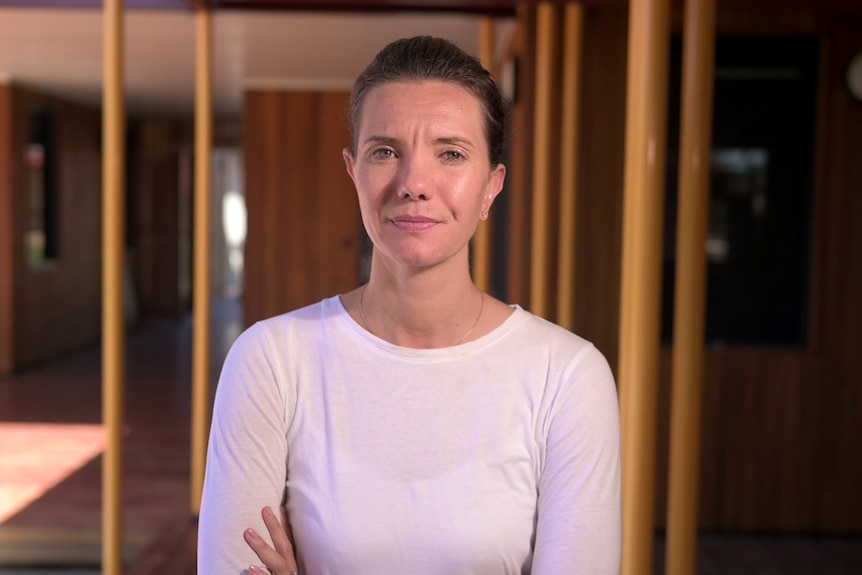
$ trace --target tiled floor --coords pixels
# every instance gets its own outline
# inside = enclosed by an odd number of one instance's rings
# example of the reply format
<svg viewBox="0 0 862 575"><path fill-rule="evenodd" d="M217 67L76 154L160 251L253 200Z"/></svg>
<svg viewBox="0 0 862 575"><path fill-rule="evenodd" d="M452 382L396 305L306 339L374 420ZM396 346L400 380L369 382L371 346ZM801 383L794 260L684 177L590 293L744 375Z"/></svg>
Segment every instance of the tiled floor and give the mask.
<svg viewBox="0 0 862 575"><path fill-rule="evenodd" d="M698 575L862 575L862 538L786 536L747 536L720 534L704 534L699 537L697 569ZM656 537L655 565L654 574L664 574L664 537L660 535Z"/></svg>
<svg viewBox="0 0 862 575"><path fill-rule="evenodd" d="M179 322L162 322L131 329L128 338L126 365L126 439L124 449L124 555L130 573L139 565L151 565L140 573L194 573L193 523L189 503L189 482L191 323L186 320ZM101 457L95 457L59 482L44 495L4 521L0 520L0 563L1 575L19 567L83 569L98 568L101 557ZM0 378L0 422L55 424L98 424L101 420L100 350L97 346L11 377ZM227 348L238 333L240 307L237 301L218 301L214 309L213 372L216 377ZM185 553L189 569L154 566L155 562L177 561L176 554ZM30 459L51 458L51 452L30 454ZM30 468L38 468L39 461L29 461Z"/></svg>
<svg viewBox="0 0 862 575"><path fill-rule="evenodd" d="M190 321L158 323L134 330L128 337L126 403L128 429L125 450L125 528L127 575L195 575L195 550L196 528L189 511L189 437L191 328ZM98 456L63 480L57 486L0 525L0 550L11 545L30 545L33 550L28 565L0 565L0 575L95 575L100 573L101 469ZM760 537L708 534L700 537L698 567L699 575L862 575L862 538ZM96 347L0 381L0 422L25 422L98 424L101 418L100 350ZM218 301L214 311L213 375L217 375L226 350L238 333L240 307L236 301ZM653 573L664 573L663 537L657 538Z"/></svg>

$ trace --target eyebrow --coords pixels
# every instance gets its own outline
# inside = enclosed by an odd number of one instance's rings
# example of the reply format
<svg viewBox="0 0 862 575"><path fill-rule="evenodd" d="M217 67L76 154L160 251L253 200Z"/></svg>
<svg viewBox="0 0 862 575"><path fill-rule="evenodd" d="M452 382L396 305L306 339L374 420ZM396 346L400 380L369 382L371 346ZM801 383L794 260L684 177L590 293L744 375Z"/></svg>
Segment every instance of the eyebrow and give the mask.
<svg viewBox="0 0 862 575"><path fill-rule="evenodd" d="M364 144L369 144L374 143L381 144L394 145L398 143L398 140L394 138L383 136L372 135L365 139Z"/></svg>
<svg viewBox="0 0 862 575"><path fill-rule="evenodd" d="M434 144L452 144L461 145L471 149L474 147L471 141L465 138L457 136L451 136L449 137L441 137L434 140ZM364 144L381 144L395 146L399 143L399 139L386 136L378 135L372 135L365 139Z"/></svg>
<svg viewBox="0 0 862 575"><path fill-rule="evenodd" d="M447 137L437 138L434 143L449 144L456 144L464 146L469 148L473 148L472 142L466 138L455 136L451 137Z"/></svg>

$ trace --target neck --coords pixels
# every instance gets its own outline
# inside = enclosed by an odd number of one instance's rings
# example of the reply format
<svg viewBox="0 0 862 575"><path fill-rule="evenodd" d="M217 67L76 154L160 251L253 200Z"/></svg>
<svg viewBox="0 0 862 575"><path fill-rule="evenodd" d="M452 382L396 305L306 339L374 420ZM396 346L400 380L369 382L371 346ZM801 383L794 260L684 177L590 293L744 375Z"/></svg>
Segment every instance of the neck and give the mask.
<svg viewBox="0 0 862 575"><path fill-rule="evenodd" d="M417 348L435 348L452 346L469 340L481 318L484 308L484 295L473 283L468 274L454 277L450 274L421 272L404 277L398 277L375 270L373 265L370 282L360 289L360 314L365 328L379 337L398 345Z"/></svg>

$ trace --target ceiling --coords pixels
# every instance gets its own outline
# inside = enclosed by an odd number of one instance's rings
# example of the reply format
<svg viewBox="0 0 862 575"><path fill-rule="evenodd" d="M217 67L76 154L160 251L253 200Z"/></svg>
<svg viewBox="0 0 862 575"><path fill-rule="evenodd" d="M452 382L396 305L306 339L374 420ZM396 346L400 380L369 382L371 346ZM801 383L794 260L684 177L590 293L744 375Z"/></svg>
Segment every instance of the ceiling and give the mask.
<svg viewBox="0 0 862 575"><path fill-rule="evenodd" d="M490 15L496 19L497 57L504 52L512 32L516 4L537 0L125 0L125 73L127 106L131 113L191 114L193 104L195 56L195 9L205 6L213 11L214 101L219 115L239 115L244 91L258 87L278 87L286 89L346 89L371 58L389 40L417 34L430 34L448 37L469 52L477 55L480 19ZM100 105L102 90L102 0L0 0L0 82L14 82L95 106ZM720 5L771 10L792 8L826 10L862 11L862 0L719 0ZM579 0L585 5L624 3L628 0Z"/></svg>
<svg viewBox="0 0 862 575"><path fill-rule="evenodd" d="M511 2L469 2L454 0L427 2L405 0L392 2L260 0L126 0L125 35L125 75L127 106L131 113L190 114L193 108L195 55L195 12L189 7L206 2L221 9L212 11L214 104L219 115L239 115L244 90L259 87L278 87L288 89L349 89L352 80L384 44L399 37L425 33L447 37L469 52L477 55L480 19L492 13L498 21L496 32L498 51L504 50L513 26ZM12 82L94 106L100 105L102 92L102 0L0 0L0 82ZM328 11L300 9L285 10L261 9L278 4L279 8L315 5ZM254 10L227 9L246 4ZM350 11L336 10L332 7L351 7Z"/></svg>

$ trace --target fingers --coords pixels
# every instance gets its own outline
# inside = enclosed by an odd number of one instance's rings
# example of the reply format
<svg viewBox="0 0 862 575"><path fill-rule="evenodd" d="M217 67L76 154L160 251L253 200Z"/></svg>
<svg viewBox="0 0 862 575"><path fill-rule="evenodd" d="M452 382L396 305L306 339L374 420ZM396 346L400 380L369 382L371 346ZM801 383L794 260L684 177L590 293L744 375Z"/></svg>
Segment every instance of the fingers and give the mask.
<svg viewBox="0 0 862 575"><path fill-rule="evenodd" d="M266 507L262 512L263 519L273 542L274 548L253 529L247 529L243 535L245 540L261 560L272 575L296 575L297 567L292 544L292 536L284 507L281 508L281 523L270 508ZM248 568L249 575L257 575L266 573L266 571L253 565Z"/></svg>
<svg viewBox="0 0 862 575"><path fill-rule="evenodd" d="M260 560L273 575L288 575L289 571L287 565L286 559L282 558L278 554L257 532L252 529L247 529L243 535L245 540L257 555ZM248 569L250 575L255 575L268 572L252 564Z"/></svg>
<svg viewBox="0 0 862 575"><path fill-rule="evenodd" d="M269 575L271 572L267 570L251 564L245 573L248 575ZM297 571L290 570L289 575L298 575Z"/></svg>
<svg viewBox="0 0 862 575"><path fill-rule="evenodd" d="M262 511L262 517L275 547L276 551L280 557L287 558L289 562L294 562L289 567L295 568L295 563L293 555L293 547L291 538L288 534L288 522L283 506L281 509L282 520L280 521L270 507L265 507Z"/></svg>

